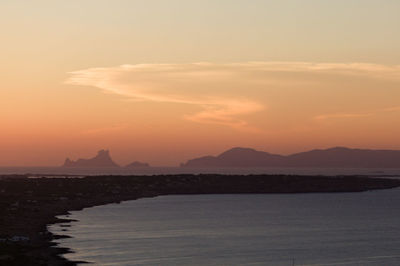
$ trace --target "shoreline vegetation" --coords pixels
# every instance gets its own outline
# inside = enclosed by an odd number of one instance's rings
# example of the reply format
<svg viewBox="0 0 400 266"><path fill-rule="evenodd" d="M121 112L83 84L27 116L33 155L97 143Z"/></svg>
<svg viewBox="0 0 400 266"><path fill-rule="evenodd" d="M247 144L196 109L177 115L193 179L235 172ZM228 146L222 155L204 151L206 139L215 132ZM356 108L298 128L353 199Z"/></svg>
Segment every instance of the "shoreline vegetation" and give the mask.
<svg viewBox="0 0 400 266"><path fill-rule="evenodd" d="M0 265L75 265L79 262L68 261L60 255L72 252L68 249L58 247L51 241L68 236L54 235L47 230L48 225L56 223L68 223L72 219L60 219L56 216L68 215L70 211L82 210L84 208L130 200L134 200L145 197L152 197L164 195L201 194L233 194L290 193L323 193L346 192L359 192L371 190L395 188L400 186L400 179L376 178L364 176L337 176L333 177L321 176L279 175L251 175L184 174L180 175L126 176L89 176L81 178L72 177L64 178L28 178L28 175L6 175L0 176Z"/></svg>

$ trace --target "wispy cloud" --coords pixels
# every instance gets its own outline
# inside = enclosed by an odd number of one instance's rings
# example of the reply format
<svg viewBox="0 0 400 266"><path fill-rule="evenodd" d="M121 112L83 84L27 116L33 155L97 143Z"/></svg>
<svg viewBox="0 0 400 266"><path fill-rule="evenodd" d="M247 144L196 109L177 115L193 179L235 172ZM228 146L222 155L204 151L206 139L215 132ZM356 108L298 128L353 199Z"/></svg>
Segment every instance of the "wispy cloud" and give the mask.
<svg viewBox="0 0 400 266"><path fill-rule="evenodd" d="M336 113L334 114L326 114L315 116L314 119L320 121L331 119L339 119L354 118L367 117L373 115L372 113Z"/></svg>
<svg viewBox="0 0 400 266"><path fill-rule="evenodd" d="M204 110L194 114L188 114L183 117L189 120L201 123L211 123L224 125L239 129L251 128L242 117L242 116L263 110L265 106L258 102L239 95L231 94L227 89L235 73L220 66L206 63L184 64L154 64L124 65L116 67L106 68L94 68L72 72L70 77L66 83L77 85L91 86L99 88L109 93L113 93L127 97L131 100L178 103L195 105L200 107ZM216 89L216 85L221 86Z"/></svg>
<svg viewBox="0 0 400 266"><path fill-rule="evenodd" d="M248 123L245 117L265 109L267 104L257 98L257 93L251 93L255 87L264 89L283 85L293 87L306 86L318 80L320 85L323 81L319 74L329 74L343 76L358 76L370 78L393 80L400 80L400 66L389 66L373 64L355 63L344 64L334 63L284 62L256 62L221 64L208 63L177 64L147 64L123 65L114 67L92 68L71 72L69 78L66 82L70 84L97 87L105 92L121 95L130 100L135 101L167 102L181 104L187 104L200 107L202 110L196 113L186 114L184 118L194 122L219 124L239 129L246 129L254 127ZM318 115L314 119L321 120L336 118L366 117L370 113L337 113ZM293 79L288 78L292 73L301 75ZM326 85L322 84L320 89L324 89ZM282 72L286 75L277 75Z"/></svg>
<svg viewBox="0 0 400 266"><path fill-rule="evenodd" d="M367 113L342 113L324 114L318 115L314 117L314 120L321 121L332 119L340 119L359 118L368 117L381 114L387 112L395 112L400 111L400 106L392 106L394 107L389 107L385 108L372 110L371 112Z"/></svg>
<svg viewBox="0 0 400 266"><path fill-rule="evenodd" d="M400 111L400 106L391 106L393 107L389 107L382 110L383 111L387 112L391 112Z"/></svg>
<svg viewBox="0 0 400 266"><path fill-rule="evenodd" d="M255 70L271 71L294 72L328 73L346 75L356 75L392 79L400 79L400 65L391 65L393 66L367 63L322 63L300 62L249 62L251 63L233 64L233 65L252 68Z"/></svg>

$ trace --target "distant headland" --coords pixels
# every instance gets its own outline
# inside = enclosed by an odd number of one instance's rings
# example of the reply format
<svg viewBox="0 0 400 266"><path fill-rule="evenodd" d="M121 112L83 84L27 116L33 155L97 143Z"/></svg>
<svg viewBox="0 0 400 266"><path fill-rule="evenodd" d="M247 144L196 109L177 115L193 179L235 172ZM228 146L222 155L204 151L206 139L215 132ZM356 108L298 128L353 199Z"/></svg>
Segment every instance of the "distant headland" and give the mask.
<svg viewBox="0 0 400 266"><path fill-rule="evenodd" d="M181 167L211 168L212 167L303 167L330 168L400 168L400 151L396 150L380 150L358 149L352 149L344 147L336 147L323 150L319 149L288 155L287 156L269 153L248 148L243 148L237 147L226 151L217 156L206 156L189 160L185 163L181 164Z"/></svg>
<svg viewBox="0 0 400 266"><path fill-rule="evenodd" d="M244 168L257 167L261 168L276 167L290 167L329 168L400 168L400 150L382 150L360 149L354 149L343 147L337 147L326 149L319 149L287 155L274 154L249 148L235 147L224 152L216 156L205 156L192 159L180 164L180 167L189 168ZM93 168L122 168L111 158L109 150L100 150L95 157L87 159L79 159L74 161L67 158L62 167ZM147 168L151 167L147 162L134 161L123 168Z"/></svg>

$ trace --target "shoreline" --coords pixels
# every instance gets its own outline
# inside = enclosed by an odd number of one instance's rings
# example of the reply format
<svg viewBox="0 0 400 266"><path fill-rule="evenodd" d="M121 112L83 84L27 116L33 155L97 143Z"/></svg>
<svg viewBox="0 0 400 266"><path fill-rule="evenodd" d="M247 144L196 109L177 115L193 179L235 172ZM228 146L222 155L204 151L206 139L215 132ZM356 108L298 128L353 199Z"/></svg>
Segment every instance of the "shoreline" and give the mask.
<svg viewBox="0 0 400 266"><path fill-rule="evenodd" d="M91 207L148 197L167 195L212 194L253 194L276 193L320 193L355 192L400 187L400 179L375 178L364 176L310 176L288 175L215 175L209 174L189 175L126 176L91 176L80 178L73 177L67 178L30 178L26 175L14 175L0 176L0 244L0 265L75 265L82 262L67 261L62 255L73 251L66 248L57 247L53 240L69 236L53 234L47 230L47 225L71 222L71 219L61 219L56 217L62 215L69 215L69 211L77 211ZM8 240L14 237L22 237L17 241Z"/></svg>

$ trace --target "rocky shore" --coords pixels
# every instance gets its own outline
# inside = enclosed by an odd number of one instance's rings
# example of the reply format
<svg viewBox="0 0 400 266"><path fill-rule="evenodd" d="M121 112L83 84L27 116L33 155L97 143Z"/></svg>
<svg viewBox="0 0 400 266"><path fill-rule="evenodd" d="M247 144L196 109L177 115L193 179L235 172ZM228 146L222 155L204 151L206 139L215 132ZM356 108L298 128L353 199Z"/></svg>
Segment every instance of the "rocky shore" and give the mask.
<svg viewBox="0 0 400 266"><path fill-rule="evenodd" d="M70 221L55 218L59 215L64 215L71 211L99 205L137 199L143 197L151 197L160 195L183 194L274 193L350 192L358 192L377 189L386 189L400 186L400 180L357 176L342 176L334 177L312 176L268 175L168 175L146 176L93 176L81 178L29 178L23 175L13 175L9 176L0 176L0 265L76 265L77 262L66 261L61 255L71 251L56 247L51 241L64 236L56 236L47 231L47 225L55 223Z"/></svg>

